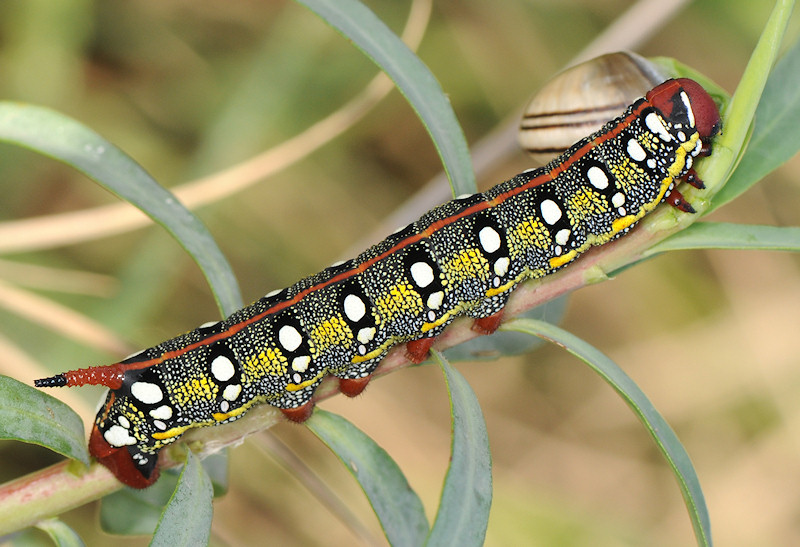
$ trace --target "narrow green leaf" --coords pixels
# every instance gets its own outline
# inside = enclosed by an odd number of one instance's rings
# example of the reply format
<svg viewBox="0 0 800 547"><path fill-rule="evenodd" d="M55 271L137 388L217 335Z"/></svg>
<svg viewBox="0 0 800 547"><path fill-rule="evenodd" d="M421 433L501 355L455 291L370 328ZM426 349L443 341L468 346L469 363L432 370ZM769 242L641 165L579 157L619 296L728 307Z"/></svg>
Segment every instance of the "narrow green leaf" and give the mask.
<svg viewBox="0 0 800 547"><path fill-rule="evenodd" d="M110 191L133 204L162 226L179 242L201 267L213 291L223 315L227 315L241 307L241 299L235 278L229 265L204 225L169 192L158 184L147 172L132 159L97 133L68 117L43 107L0 101L0 140L26 148L69 165L97 182Z"/></svg>
<svg viewBox="0 0 800 547"><path fill-rule="evenodd" d="M686 229L671 236L646 251L645 257L667 251L697 249L743 249L785 251L800 251L800 227L781 227L754 225L744 225L728 223L697 222Z"/></svg>
<svg viewBox="0 0 800 547"><path fill-rule="evenodd" d="M218 497L227 493L229 486L229 451L227 448L216 453L209 455L202 460L202 464L211 481L214 488L214 497Z"/></svg>
<svg viewBox="0 0 800 547"><path fill-rule="evenodd" d="M78 460L89 466L90 461L85 441L82 421L74 411L62 402L32 387L11 378L0 375L0 438L25 442L40 445L67 457Z"/></svg>
<svg viewBox="0 0 800 547"><path fill-rule="evenodd" d="M755 126L748 146L737 168L725 186L714 199L713 208L719 207L735 199L770 172L787 161L800 150L800 69L800 40L798 40L776 65L765 86L755 114Z"/></svg>
<svg viewBox="0 0 800 547"><path fill-rule="evenodd" d="M312 432L324 442L337 456L356 479L367 497L380 522L389 543L394 546L405 546L414 547L422 544L428 532L429 528L422 503L417 495L411 488L401 470L390 456L370 438L342 417L322 410L318 408L306 423Z"/></svg>
<svg viewBox="0 0 800 547"><path fill-rule="evenodd" d="M552 342L562 347L583 361L602 377L627 403L642 422L655 441L675 475L678 482L691 519L698 545L709 546L712 542L711 537L710 520L699 480L688 454L672 429L633 380L614 362L598 350L570 333L548 323L529 319L520 319L504 324L501 328L531 334Z"/></svg>
<svg viewBox="0 0 800 547"><path fill-rule="evenodd" d="M434 76L422 62L396 35L365 6L356 0L297 0L315 13L350 40L381 68L394 82L416 112L428 131L440 156L451 185L454 195L476 192L477 187L465 137L448 100Z"/></svg>
<svg viewBox="0 0 800 547"><path fill-rule="evenodd" d="M58 547L83 547L85 544L75 531L73 530L62 521L55 518L40 521L36 525L36 527L48 534L54 544Z"/></svg>
<svg viewBox="0 0 800 547"><path fill-rule="evenodd" d="M744 152L744 148L751 134L753 121L757 107L771 70L775 62L794 4L793 0L777 0L738 86L732 98L723 109L722 115L724 124L723 133L714 141L714 153L699 165L698 170L707 184L706 195L712 195L720 190L736 167ZM708 207L718 206L716 198Z"/></svg>
<svg viewBox="0 0 800 547"><path fill-rule="evenodd" d="M212 503L213 495L213 488L210 480L199 460L191 451L187 449L187 459L174 492L162 515L150 545L157 547L201 546L208 545L213 511Z"/></svg>
<svg viewBox="0 0 800 547"><path fill-rule="evenodd" d="M431 546L447 546L456 545L464 547L483 545L487 527L492 497L491 457L488 436L482 411L473 391L462 375L450 365L440 352L434 351L434 355L445 375L450 398L453 436L451 450L451 461L445 479L437 515L426 545Z"/></svg>

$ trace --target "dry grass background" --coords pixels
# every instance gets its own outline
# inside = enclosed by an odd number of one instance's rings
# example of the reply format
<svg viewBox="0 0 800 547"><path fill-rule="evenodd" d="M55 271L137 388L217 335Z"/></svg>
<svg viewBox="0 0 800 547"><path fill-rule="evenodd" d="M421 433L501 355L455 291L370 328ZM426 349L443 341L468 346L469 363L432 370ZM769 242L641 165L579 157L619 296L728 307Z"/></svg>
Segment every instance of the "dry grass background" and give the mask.
<svg viewBox="0 0 800 547"><path fill-rule="evenodd" d="M8 0L0 5L0 97L50 106L82 121L128 152L167 187L217 173L299 133L358 94L375 74L375 68L342 38L292 2L149 0L50 3L45 0ZM695 462L719 545L788 545L800 542L800 402L800 263L795 255L774 253L714 251L668 254L628 270L614 280L578 291L571 297L563 326L609 354L636 380L675 429ZM547 347L522 357L459 365L483 404L492 445L495 491L487 545L688 545L694 541L675 480L647 434L615 393L576 360L557 348ZM26 381L52 371L113 361L115 346L149 346L218 315L198 269L162 231L151 227L82 243L6 251L0 263L0 372ZM377 227L440 170L436 152L404 100L395 91L345 133L296 164L250 188L197 210L234 266L247 302L319 269L341 257L356 241L384 236ZM559 0L487 2L436 2L419 53L446 90L470 142L477 141L523 105L528 96L631 6L623 1ZM215 503L214 544L349 545L357 538L268 453L275 439L253 439L231 452L231 491ZM354 421L396 458L433 517L449 452L448 404L441 375L434 366L403 370L374 384L358 400L332 399L322 405ZM769 11L769 2L710 0L690 3L636 48L640 54L676 57L733 90ZM113 204L115 199L67 168L15 147L0 146L0 235L13 221ZM714 220L800 226L797 158L741 198L714 214ZM303 428L283 424L272 432L328 483L380 544L381 532L356 484L331 454ZM35 317L22 317L13 304L33 295L95 320L99 342L85 342L42 325L34 311L51 318L57 313L38 301L22 300ZM54 459L36 448L0 442L3 479L38 469ZM95 508L89 505L64 516L91 545L110 541L95 531ZM398 33L403 27L409 5L382 0L368 3ZM530 166L519 152L480 179L483 189ZM96 391L61 394L91 416ZM145 539L113 540L119 545L145 544ZM68 315L56 323L75 325Z"/></svg>

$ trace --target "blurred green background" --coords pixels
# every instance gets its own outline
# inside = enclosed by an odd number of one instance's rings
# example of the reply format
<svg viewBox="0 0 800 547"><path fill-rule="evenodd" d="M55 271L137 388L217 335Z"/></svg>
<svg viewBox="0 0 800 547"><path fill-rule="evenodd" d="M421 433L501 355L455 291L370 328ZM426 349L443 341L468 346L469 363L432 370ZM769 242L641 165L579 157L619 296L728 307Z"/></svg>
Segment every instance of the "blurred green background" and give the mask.
<svg viewBox="0 0 800 547"><path fill-rule="evenodd" d="M360 93L376 72L375 65L310 12L293 2L185 0L4 0L0 5L0 98L48 106L80 120L126 151L168 188L226 169L296 135ZM787 545L800 542L800 342L800 260L790 254L718 251L667 254L626 271L613 281L583 289L571 297L564 326L610 355L635 379L676 430L696 464L719 545ZM486 414L493 454L495 490L487 545L688 545L695 540L674 478L643 428L614 392L564 351L547 347L522 357L459 365L478 395ZM380 224L441 170L426 131L396 90L349 130L292 166L243 191L196 210L234 266L247 302L353 253L356 242L380 240L387 232ZM0 258L0 372L26 381L51 372L111 362L121 355L90 347L11 310L7 287L53 300L110 328L133 348L149 346L219 316L198 268L162 230L152 227L86 242L10 252ZM576 0L436 1L418 53L447 92L469 141L474 143L520 109L534 91L622 15L635 2ZM373 384L358 400L337 397L322 404L363 428L397 460L433 517L450 450L448 402L439 370L425 366L401 371ZM215 503L214 544L345 545L357 538L253 440L231 451L231 491ZM768 2L709 0L688 3L635 48L643 56L673 56L733 91L772 5ZM0 145L0 230L15 221L114 203L115 198L70 169L20 148ZM800 163L795 159L741 198L714 214L714 220L800 226ZM349 474L305 428L282 424L273 431L328 482L376 538L382 538L377 522ZM0 478L13 478L57 459L43 450L3 441L0 445ZM64 516L91 545L111 541L96 531L96 507L89 505ZM393 30L402 31L411 3L376 0L367 3ZM478 181L482 190L531 166L520 151ZM99 391L87 389L67 395L89 419ZM648 7L625 33L664 17ZM140 539L113 540L120 546L146 544ZM799 26L796 16L789 34L793 41Z"/></svg>

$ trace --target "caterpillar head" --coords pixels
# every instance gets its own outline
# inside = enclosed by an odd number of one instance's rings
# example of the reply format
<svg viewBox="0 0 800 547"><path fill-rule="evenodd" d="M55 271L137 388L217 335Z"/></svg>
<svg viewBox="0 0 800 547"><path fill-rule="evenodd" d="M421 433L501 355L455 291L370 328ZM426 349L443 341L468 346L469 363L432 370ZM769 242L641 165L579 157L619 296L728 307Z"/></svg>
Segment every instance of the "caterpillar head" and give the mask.
<svg viewBox="0 0 800 547"><path fill-rule="evenodd" d="M696 128L702 141L706 143L720 131L721 127L720 115L716 105L707 92L695 81L685 78L680 78L667 81L657 86L647 93L646 98L652 105L660 111L663 117L673 123L681 123Z"/></svg>
<svg viewBox="0 0 800 547"><path fill-rule="evenodd" d="M89 448L91 455L112 472L121 482L133 488L141 489L152 485L158 479L160 470L157 466L157 454L147 454L147 464L141 464L139 459L135 458L134 454L142 455L138 448L134 445L130 447L114 447L105 439L99 427L95 424L90 435Z"/></svg>

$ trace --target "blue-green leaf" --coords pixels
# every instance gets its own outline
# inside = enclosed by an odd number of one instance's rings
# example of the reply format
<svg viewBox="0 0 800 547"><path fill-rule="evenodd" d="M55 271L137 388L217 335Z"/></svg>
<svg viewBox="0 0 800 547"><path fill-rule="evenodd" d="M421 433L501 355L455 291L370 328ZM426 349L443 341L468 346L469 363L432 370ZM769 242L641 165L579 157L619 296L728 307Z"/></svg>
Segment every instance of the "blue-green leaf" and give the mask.
<svg viewBox="0 0 800 547"><path fill-rule="evenodd" d="M714 153L698 165L698 173L703 177L707 187L703 194L716 197L711 203L703 203L698 209L702 214L724 202L724 197L717 200L716 195L726 183L743 156L748 142L752 134L754 117L779 50L794 4L794 0L777 0L773 9L734 94L729 102L725 104L721 112L724 125L723 133L714 140Z"/></svg>
<svg viewBox="0 0 800 547"><path fill-rule="evenodd" d="M586 363L608 383L627 403L644 425L657 444L676 477L691 519L698 545L706 546L711 545L710 519L698 477L687 452L668 424L637 385L619 366L597 349L568 332L548 323L527 319L520 319L504 324L502 328L530 334L550 341L562 347Z"/></svg>
<svg viewBox="0 0 800 547"><path fill-rule="evenodd" d="M427 542L428 546L444 546L457 545L466 547L483 545L487 527L492 497L491 457L488 436L482 411L473 391L462 375L450 365L440 352L433 351L433 355L439 363L445 375L450 397L453 436L451 450L451 460L445 480L435 522Z"/></svg>
<svg viewBox="0 0 800 547"><path fill-rule="evenodd" d="M235 278L229 265L204 225L169 192L161 186L140 166L131 158L100 135L71 118L46 108L9 102L0 102L0 140L23 147L70 165L118 196L130 202L160 224L181 244L200 266L213 290L222 314L227 315L241 307L241 298Z"/></svg>
<svg viewBox="0 0 800 547"><path fill-rule="evenodd" d="M475 192L477 187L466 141L450 104L441 87L431 72L422 62L396 35L365 6L356 0L296 0L314 12L349 39L382 69L394 82L416 112L430 134L448 176L454 195Z"/></svg>
<svg viewBox="0 0 800 547"><path fill-rule="evenodd" d="M160 547L200 546L208 545L213 511L212 505L213 489L210 479L200 463L199 459L188 449L186 463L182 471L176 488L161 518L150 545Z"/></svg>
<svg viewBox="0 0 800 547"><path fill-rule="evenodd" d="M306 423L312 432L320 438L337 456L356 479L370 502L391 545L415 547L422 544L429 530L422 503L417 495L411 488L401 470L390 456L370 438L342 417L317 408L313 415Z"/></svg>
<svg viewBox="0 0 800 547"><path fill-rule="evenodd" d="M787 161L800 150L800 69L800 39L776 64L766 83L755 113L755 126L747 148L737 168L723 189L715 196L712 207L719 207L739 196L767 174Z"/></svg>
<svg viewBox="0 0 800 547"><path fill-rule="evenodd" d="M62 521L55 518L43 520L37 523L36 527L48 534L48 535L57 547L83 547L85 544L74 530L73 530Z"/></svg>
<svg viewBox="0 0 800 547"><path fill-rule="evenodd" d="M726 223L699 222L678 233L674 234L646 251L645 256L673 250L704 249L744 249L761 250L800 251L800 227L783 227L752 225L745 225Z"/></svg>
<svg viewBox="0 0 800 547"><path fill-rule="evenodd" d="M21 441L39 445L50 449L69 458L80 460L89 466L89 456L86 446L82 422L79 416L70 408L60 401L34 388L6 376L0 376L0 438Z"/></svg>

